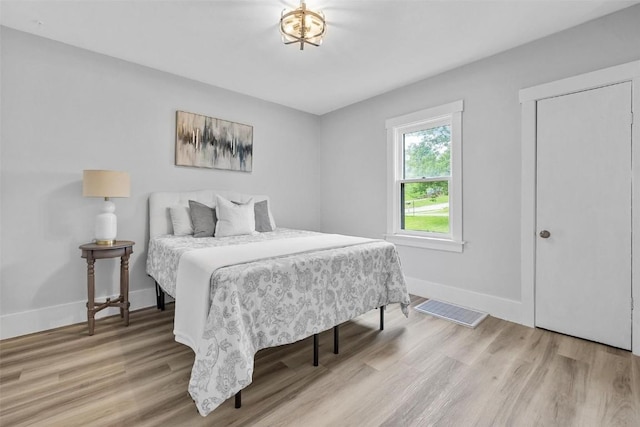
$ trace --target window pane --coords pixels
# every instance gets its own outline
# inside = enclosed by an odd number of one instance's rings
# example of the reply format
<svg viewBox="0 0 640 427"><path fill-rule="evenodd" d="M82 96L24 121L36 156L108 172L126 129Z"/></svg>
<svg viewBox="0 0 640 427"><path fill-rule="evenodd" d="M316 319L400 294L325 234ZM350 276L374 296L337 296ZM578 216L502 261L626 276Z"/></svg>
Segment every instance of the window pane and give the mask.
<svg viewBox="0 0 640 427"><path fill-rule="evenodd" d="M435 181L431 182L407 183L401 183L401 195L403 208L401 214L401 228L405 230L421 231L447 234L450 232L449 225L449 192L448 181Z"/></svg>
<svg viewBox="0 0 640 427"><path fill-rule="evenodd" d="M450 148L451 138L451 125L444 125L404 134L403 135L403 150L404 168L403 175L404 179L440 177L450 176L450 160L451 152Z"/></svg>

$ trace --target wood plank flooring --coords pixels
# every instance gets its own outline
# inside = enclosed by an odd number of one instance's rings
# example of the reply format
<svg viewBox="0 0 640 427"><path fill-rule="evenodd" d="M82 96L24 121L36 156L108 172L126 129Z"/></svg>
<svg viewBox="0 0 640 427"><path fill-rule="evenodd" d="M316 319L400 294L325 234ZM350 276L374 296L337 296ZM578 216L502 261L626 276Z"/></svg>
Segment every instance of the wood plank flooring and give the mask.
<svg viewBox="0 0 640 427"><path fill-rule="evenodd" d="M0 426L374 426L640 426L640 358L625 351L539 329L533 329L490 317L474 330L410 310L410 319L404 318L397 305L388 307L384 332L378 330L378 311L373 311L341 326L340 355L333 355L331 330L320 335L320 366L312 367L312 339L258 352L253 383L243 391L243 408L235 409L231 398L207 417L200 417L186 390L194 357L191 349L173 341L173 304L169 304L165 313L151 308L131 313L131 326L123 327L119 317L97 320L95 336L88 336L85 323L0 342ZM414 297L412 305L425 301Z"/></svg>

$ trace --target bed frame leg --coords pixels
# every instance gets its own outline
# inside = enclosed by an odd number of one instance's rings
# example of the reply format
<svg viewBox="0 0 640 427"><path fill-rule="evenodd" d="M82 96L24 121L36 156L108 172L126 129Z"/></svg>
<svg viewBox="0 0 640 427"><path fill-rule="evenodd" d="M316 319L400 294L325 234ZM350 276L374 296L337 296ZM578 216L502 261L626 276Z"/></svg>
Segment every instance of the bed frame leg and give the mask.
<svg viewBox="0 0 640 427"><path fill-rule="evenodd" d="M317 366L319 365L318 348L318 334L314 334L313 337L313 366Z"/></svg>
<svg viewBox="0 0 640 427"><path fill-rule="evenodd" d="M235 408L241 408L241 391L238 391L235 395Z"/></svg>
<svg viewBox="0 0 640 427"><path fill-rule="evenodd" d="M380 307L380 329L381 331L384 330L384 315L385 307L384 305Z"/></svg>
<svg viewBox="0 0 640 427"><path fill-rule="evenodd" d="M157 305L157 309L164 311L165 309L165 294L164 292L156 281L155 282L156 289Z"/></svg>
<svg viewBox="0 0 640 427"><path fill-rule="evenodd" d="M339 325L337 325L333 327L334 333L334 354L339 354Z"/></svg>

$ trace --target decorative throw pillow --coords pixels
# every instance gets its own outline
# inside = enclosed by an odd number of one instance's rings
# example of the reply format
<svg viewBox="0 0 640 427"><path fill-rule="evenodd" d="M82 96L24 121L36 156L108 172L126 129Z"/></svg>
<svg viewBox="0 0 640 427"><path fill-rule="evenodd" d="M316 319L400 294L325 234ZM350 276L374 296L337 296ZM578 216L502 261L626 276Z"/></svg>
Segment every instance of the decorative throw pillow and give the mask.
<svg viewBox="0 0 640 427"><path fill-rule="evenodd" d="M193 233L194 237L213 237L217 221L215 209L201 203L189 199L190 214L193 225L194 231Z"/></svg>
<svg viewBox="0 0 640 427"><path fill-rule="evenodd" d="M251 198L246 204L236 204L217 195L216 200L216 211L218 219L215 230L215 237L221 237L248 234L255 232L255 220L254 203Z"/></svg>
<svg viewBox="0 0 640 427"><path fill-rule="evenodd" d="M274 231L273 227L272 227L269 215L268 204L267 200L263 200L254 204L255 221L255 227L256 231L261 232L269 232Z"/></svg>
<svg viewBox="0 0 640 427"><path fill-rule="evenodd" d="M173 234L177 236L190 235L194 233L192 221L190 215L190 209L186 206L178 205L169 208L170 217L173 228Z"/></svg>
<svg viewBox="0 0 640 427"><path fill-rule="evenodd" d="M270 220L267 199L259 202L254 202L255 227L255 231L260 232L270 232L274 230ZM241 205L242 203L234 201L231 202L237 205Z"/></svg>

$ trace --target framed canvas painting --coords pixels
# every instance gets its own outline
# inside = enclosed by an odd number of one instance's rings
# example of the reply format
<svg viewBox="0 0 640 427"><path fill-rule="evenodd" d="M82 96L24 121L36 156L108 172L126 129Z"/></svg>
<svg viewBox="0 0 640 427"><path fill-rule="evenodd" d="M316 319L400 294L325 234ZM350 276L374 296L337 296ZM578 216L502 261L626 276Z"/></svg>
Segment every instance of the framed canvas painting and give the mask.
<svg viewBox="0 0 640 427"><path fill-rule="evenodd" d="M187 166L248 172L252 171L253 128L252 126L192 113L177 111L176 122L176 133L175 164L179 166Z"/></svg>

